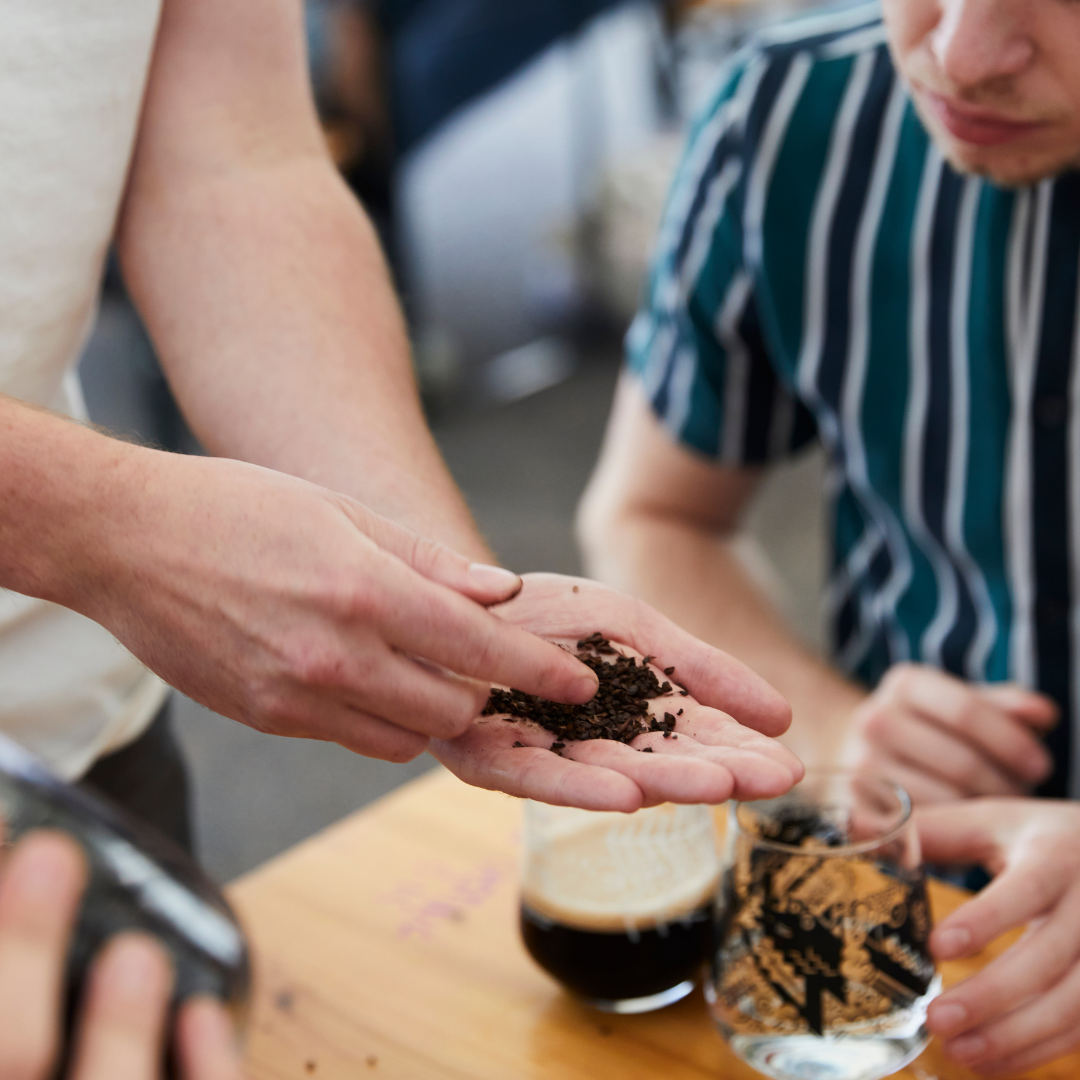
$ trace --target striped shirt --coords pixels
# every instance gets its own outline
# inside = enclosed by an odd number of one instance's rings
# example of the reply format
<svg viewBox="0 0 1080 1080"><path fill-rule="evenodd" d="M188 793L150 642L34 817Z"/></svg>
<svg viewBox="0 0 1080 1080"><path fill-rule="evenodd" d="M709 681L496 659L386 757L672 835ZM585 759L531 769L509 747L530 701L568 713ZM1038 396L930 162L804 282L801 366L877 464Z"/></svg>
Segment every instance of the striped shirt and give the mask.
<svg viewBox="0 0 1080 1080"><path fill-rule="evenodd" d="M1080 606L1080 337L1080 173L1074 171L1017 191L957 173L944 161L921 124L891 61L877 5L809 17L765 33L734 59L716 96L696 124L667 205L644 307L628 334L629 360L661 420L684 445L729 466L756 466L778 459L819 438L828 453L833 556L825 600L838 667L872 687L896 661L923 661L975 681L1014 680L1046 692L1061 705L1065 719L1048 739L1058 767L1043 793L1066 794L1078 740L1070 738L1070 717L1076 715Z"/></svg>

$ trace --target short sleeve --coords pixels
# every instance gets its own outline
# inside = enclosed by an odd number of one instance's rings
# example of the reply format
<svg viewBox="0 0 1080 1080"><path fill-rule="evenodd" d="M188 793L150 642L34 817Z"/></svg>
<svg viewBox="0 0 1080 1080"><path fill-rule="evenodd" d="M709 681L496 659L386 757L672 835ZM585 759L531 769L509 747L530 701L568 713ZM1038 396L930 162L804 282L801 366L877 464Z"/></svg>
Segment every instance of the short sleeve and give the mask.
<svg viewBox="0 0 1080 1080"><path fill-rule="evenodd" d="M777 375L763 337L755 295L754 276L744 263L742 226L747 157L744 132L765 61L760 57L740 56L715 97L695 123L668 198L643 303L627 337L627 364L639 379L658 418L681 444L730 466L762 464L791 453L815 438L816 427L811 413Z"/></svg>

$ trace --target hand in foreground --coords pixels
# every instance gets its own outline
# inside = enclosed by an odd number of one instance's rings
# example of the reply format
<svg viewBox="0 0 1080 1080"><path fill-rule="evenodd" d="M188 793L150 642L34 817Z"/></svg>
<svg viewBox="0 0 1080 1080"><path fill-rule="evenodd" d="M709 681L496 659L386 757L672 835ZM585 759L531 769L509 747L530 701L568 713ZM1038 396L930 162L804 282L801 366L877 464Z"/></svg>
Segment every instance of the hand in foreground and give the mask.
<svg viewBox="0 0 1080 1080"><path fill-rule="evenodd" d="M993 882L934 929L929 945L939 961L972 955L1005 931L1028 924L1026 935L978 973L941 996L929 1007L929 1029L943 1040L945 1050L959 1062L987 1075L1015 1074L1062 1055L1080 1045L1080 845L1080 805L1049 800L981 799L923 809L916 816L925 858L948 864L981 864L996 877Z"/></svg>
<svg viewBox="0 0 1080 1080"><path fill-rule="evenodd" d="M78 521L90 534L69 574L76 594L50 597L98 621L166 681L213 710L266 732L332 741L369 756L404 762L424 751L429 737L451 738L465 730L482 709L493 681L566 702L588 701L596 690L596 676L562 650L490 615L482 605L507 599L521 587L517 576L493 567L482 567L375 514L353 500L280 473L224 459L183 458L141 449L123 457L114 483L139 494L124 503L131 520Z"/></svg>
<svg viewBox="0 0 1080 1080"><path fill-rule="evenodd" d="M1057 708L1049 699L1011 684L973 686L927 665L899 664L889 670L875 692L866 699L853 715L853 734L863 748L858 767L889 778L905 788L915 803L923 805L975 796L1021 796L1049 775L1053 764L1039 737L1057 720Z"/></svg>
<svg viewBox="0 0 1080 1080"><path fill-rule="evenodd" d="M63 834L40 832L21 841L7 858L0 881L0 1076L7 1080L45 1080L53 1076L60 1047L66 948L87 872L78 846ZM164 950L147 935L128 933L112 939L93 962L81 1004L74 1050L65 1080L156 1080L161 1074L163 1036L173 976ZM220 1003L206 999L191 1000L181 1008L177 1023L176 1042L182 1080L241 1080L242 1070L229 1019Z"/></svg>
<svg viewBox="0 0 1080 1080"><path fill-rule="evenodd" d="M432 753L465 782L551 803L594 809L629 811L660 802L705 803L778 796L802 778L802 766L791 752L768 736L783 733L790 721L790 708L775 691L738 661L694 638L645 604L587 580L548 574L529 574L519 596L494 610L501 618L573 648L576 641L598 631L628 655L655 657L654 670L661 681L664 668L675 667L671 681L684 685L692 696L653 699L649 707L658 717L684 709L675 726L676 740L654 733L639 736L631 746L612 741L592 740L568 743L559 755L550 751L555 736L533 724L511 723L500 717L483 717L455 740L432 742Z"/></svg>

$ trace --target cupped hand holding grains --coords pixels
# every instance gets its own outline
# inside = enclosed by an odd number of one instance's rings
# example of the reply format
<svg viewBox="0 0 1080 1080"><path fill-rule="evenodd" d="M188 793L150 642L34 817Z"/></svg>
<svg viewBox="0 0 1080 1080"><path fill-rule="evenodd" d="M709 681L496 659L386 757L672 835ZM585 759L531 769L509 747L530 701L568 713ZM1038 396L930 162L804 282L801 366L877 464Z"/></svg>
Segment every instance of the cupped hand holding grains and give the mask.
<svg viewBox="0 0 1080 1080"><path fill-rule="evenodd" d="M755 675L727 655L697 640L647 607L592 582L552 575L527 575L521 595L493 611L569 649L599 676L597 696L583 705L563 705L507 688L494 687L485 712L461 738L433 745L436 756L467 782L555 804L602 810L633 810L662 802L706 803L774 797L786 791L803 775L800 761L771 736L785 730L791 716L782 700Z"/></svg>

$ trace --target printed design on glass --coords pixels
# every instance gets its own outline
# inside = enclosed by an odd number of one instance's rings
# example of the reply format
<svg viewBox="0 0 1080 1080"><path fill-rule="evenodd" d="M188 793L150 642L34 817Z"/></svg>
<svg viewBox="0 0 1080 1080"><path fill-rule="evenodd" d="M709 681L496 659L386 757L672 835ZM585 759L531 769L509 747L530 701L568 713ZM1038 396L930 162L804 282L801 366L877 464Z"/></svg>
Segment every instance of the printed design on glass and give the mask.
<svg viewBox="0 0 1080 1080"><path fill-rule="evenodd" d="M898 1011L914 1006L929 991L935 973L927 945L931 924L923 877L882 861L881 852L838 858L815 853L845 843L842 835L821 818L759 819L758 837L799 848L793 853L758 844L754 836L740 835L736 841L735 861L725 878L716 977L718 1003L739 1034L878 1034L894 1026Z"/></svg>

